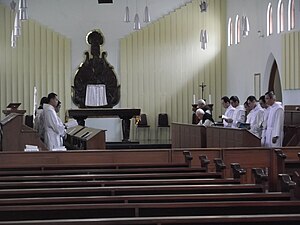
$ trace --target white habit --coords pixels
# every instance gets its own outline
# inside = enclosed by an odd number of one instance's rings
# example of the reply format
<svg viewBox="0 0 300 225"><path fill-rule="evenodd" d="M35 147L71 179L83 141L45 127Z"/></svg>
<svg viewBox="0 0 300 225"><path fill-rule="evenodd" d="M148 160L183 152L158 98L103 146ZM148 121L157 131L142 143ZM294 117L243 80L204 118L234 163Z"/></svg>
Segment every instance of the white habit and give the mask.
<svg viewBox="0 0 300 225"><path fill-rule="evenodd" d="M282 146L283 138L283 134L284 116L284 112L283 108L280 104L275 102L272 106L269 106L270 109L267 122L267 126L265 134L266 138L265 143L266 147L280 147ZM272 143L272 138L277 136L278 138L276 142L277 143Z"/></svg>
<svg viewBox="0 0 300 225"><path fill-rule="evenodd" d="M264 111L258 103L256 106L256 107L251 110L247 116L247 121L245 122L250 124L250 132L257 136L257 137L261 138L262 134L262 126L264 118Z"/></svg>
<svg viewBox="0 0 300 225"><path fill-rule="evenodd" d="M240 123L244 123L245 121L245 109L243 105L240 105L236 107L233 114L233 120L232 127L234 128L238 127L239 122Z"/></svg>
<svg viewBox="0 0 300 225"><path fill-rule="evenodd" d="M226 109L224 116L225 114L225 117L233 119L233 115L235 110L234 106L233 108L232 105L228 105L230 106ZM227 123L224 119L223 121L224 127L231 127L232 125L232 123Z"/></svg>
<svg viewBox="0 0 300 225"><path fill-rule="evenodd" d="M45 128L44 141L49 150L55 149L61 147L62 147L62 138L65 134L65 127L62 122L58 117L53 106L45 103L43 107L44 111L43 115L44 113Z"/></svg>
<svg viewBox="0 0 300 225"><path fill-rule="evenodd" d="M267 122L270 109L270 107L269 107L265 109L264 110L264 114L262 126L262 132L261 145L262 147L266 147L266 136Z"/></svg>
<svg viewBox="0 0 300 225"><path fill-rule="evenodd" d="M37 130L40 137L40 138L44 139L44 116L43 109L37 109L36 114L34 121L34 129L36 129Z"/></svg>

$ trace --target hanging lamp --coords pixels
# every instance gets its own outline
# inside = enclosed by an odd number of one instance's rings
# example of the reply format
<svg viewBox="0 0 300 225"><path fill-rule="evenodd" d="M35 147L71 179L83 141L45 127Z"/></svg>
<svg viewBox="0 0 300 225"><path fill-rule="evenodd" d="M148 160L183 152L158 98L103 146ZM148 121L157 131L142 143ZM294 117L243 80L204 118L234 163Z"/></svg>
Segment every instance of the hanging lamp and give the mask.
<svg viewBox="0 0 300 225"><path fill-rule="evenodd" d="M127 23L130 22L130 16L128 4L128 0L127 1L125 10L124 21L125 22Z"/></svg>
<svg viewBox="0 0 300 225"><path fill-rule="evenodd" d="M136 30L140 30L141 28L139 17L139 16L137 12L137 0L136 1L136 13L134 19L134 25L133 29Z"/></svg>
<svg viewBox="0 0 300 225"><path fill-rule="evenodd" d="M146 4L144 12L144 22L147 23L151 22L151 20L148 6L147 1L148 0L146 0Z"/></svg>

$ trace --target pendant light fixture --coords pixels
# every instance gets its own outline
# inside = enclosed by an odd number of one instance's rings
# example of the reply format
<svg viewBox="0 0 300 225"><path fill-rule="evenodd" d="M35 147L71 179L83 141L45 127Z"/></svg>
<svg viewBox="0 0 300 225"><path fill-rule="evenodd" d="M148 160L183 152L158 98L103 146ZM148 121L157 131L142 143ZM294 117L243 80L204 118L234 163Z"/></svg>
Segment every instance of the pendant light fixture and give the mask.
<svg viewBox="0 0 300 225"><path fill-rule="evenodd" d="M12 0L10 4L10 7L13 12L15 12L16 6L16 2L13 0Z"/></svg>
<svg viewBox="0 0 300 225"><path fill-rule="evenodd" d="M22 20L28 20L28 14L27 7L28 9L28 4L27 0L19 0L19 19Z"/></svg>
<svg viewBox="0 0 300 225"><path fill-rule="evenodd" d="M130 16L128 4L128 0L127 1L125 10L124 21L125 22L127 23L130 22Z"/></svg>
<svg viewBox="0 0 300 225"><path fill-rule="evenodd" d="M16 44L17 38L14 34L14 30L12 30L11 37L11 46L12 48L16 48Z"/></svg>
<svg viewBox="0 0 300 225"><path fill-rule="evenodd" d="M202 12L206 12L207 10L208 5L206 1L204 0L203 2L202 0L199 6L200 6L200 11Z"/></svg>
<svg viewBox="0 0 300 225"><path fill-rule="evenodd" d="M139 17L138 13L137 12L137 0L136 1L136 13L134 19L134 28L132 29L136 30L140 30L141 28Z"/></svg>
<svg viewBox="0 0 300 225"><path fill-rule="evenodd" d="M148 0L146 0L146 4L144 12L144 22L147 23L151 22L151 20L148 6L147 1Z"/></svg>
<svg viewBox="0 0 300 225"><path fill-rule="evenodd" d="M20 23L19 15L20 11L17 11L15 15L14 23L13 34L17 37L19 37L21 34L21 21Z"/></svg>

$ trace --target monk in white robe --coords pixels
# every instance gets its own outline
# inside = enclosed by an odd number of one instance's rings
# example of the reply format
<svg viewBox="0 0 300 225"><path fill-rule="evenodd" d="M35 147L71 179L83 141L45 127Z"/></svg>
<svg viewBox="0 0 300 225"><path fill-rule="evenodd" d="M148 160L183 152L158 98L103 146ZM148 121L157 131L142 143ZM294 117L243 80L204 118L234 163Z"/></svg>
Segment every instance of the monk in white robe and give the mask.
<svg viewBox="0 0 300 225"><path fill-rule="evenodd" d="M256 96L249 96L247 99L247 103L250 109L250 111L247 117L246 123L249 123L250 125L250 132L257 136L257 137L261 138L262 134L262 126L264 118L264 111L258 103L257 105L257 101L255 97Z"/></svg>
<svg viewBox="0 0 300 225"><path fill-rule="evenodd" d="M268 108L264 108L264 114L262 126L262 130L261 145L262 147L266 147L266 135L267 125L268 117L270 109L270 107L266 107Z"/></svg>
<svg viewBox="0 0 300 225"><path fill-rule="evenodd" d="M268 92L265 94L265 98L266 102L269 106L269 113L267 121L265 136L266 139L265 142L266 147L281 147L282 145L284 134L283 130L284 122L284 112L283 108L280 103L277 103L275 94L272 92Z"/></svg>
<svg viewBox="0 0 300 225"><path fill-rule="evenodd" d="M224 127L230 127L232 126L233 118L232 120L235 108L230 104L230 101L228 97L226 96L225 96L221 98L221 101L222 105L226 110L224 114L224 116L222 116L223 122Z"/></svg>
<svg viewBox="0 0 300 225"><path fill-rule="evenodd" d="M246 117L245 112L246 114L245 109L243 105L239 105L240 102L238 97L236 96L231 96L230 101L231 105L235 108L233 115L233 118L232 127L235 128L239 127L240 122L241 123L245 123L245 121Z"/></svg>
<svg viewBox="0 0 300 225"><path fill-rule="evenodd" d="M44 120L43 109L43 105L47 103L48 102L48 98L47 97L43 97L40 101L40 105L36 111L35 119L34 120L34 129L36 129L37 130L39 135L42 141L43 139L44 141Z"/></svg>
<svg viewBox="0 0 300 225"><path fill-rule="evenodd" d="M62 138L65 134L65 127L61 120L58 117L55 110L56 107L58 102L57 95L51 92L48 96L49 104L44 104L44 110L43 115L44 113L45 129L44 140L46 145L50 151L51 150L56 149L62 147Z"/></svg>

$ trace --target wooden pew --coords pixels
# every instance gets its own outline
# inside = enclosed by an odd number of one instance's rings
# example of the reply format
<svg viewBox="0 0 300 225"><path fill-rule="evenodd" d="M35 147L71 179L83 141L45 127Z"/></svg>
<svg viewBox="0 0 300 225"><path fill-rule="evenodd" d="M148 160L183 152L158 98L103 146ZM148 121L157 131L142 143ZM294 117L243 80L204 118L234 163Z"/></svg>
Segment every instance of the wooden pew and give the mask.
<svg viewBox="0 0 300 225"><path fill-rule="evenodd" d="M192 193L196 194L205 193L259 193L263 192L263 188L261 185L249 184L223 184L219 185L213 184L215 185L169 185L147 186L127 186L105 187L87 187L83 188L79 187L61 188L42 188L20 189L4 189L0 190L0 198L10 198L33 197L52 197L83 196L106 195L110 196L129 195L136 195L171 194L185 194Z"/></svg>
<svg viewBox="0 0 300 225"><path fill-rule="evenodd" d="M156 203L161 202L163 203L168 202L196 202L229 201L285 201L291 199L291 193L271 192L268 193L232 193L198 194L169 194L137 195L106 196L89 196L67 197L38 197L32 198L28 197L22 198L6 198L0 199L0 206L9 205L33 205L56 204L71 204L104 203L148 203L152 202Z"/></svg>
<svg viewBox="0 0 300 225"><path fill-rule="evenodd" d="M30 188L63 187L92 187L97 186L95 187L118 186L127 186L136 185L140 186L159 185L175 185L208 184L238 184L240 183L239 179L213 179L215 178L201 179L196 178L194 179L158 179L126 180L102 180L96 181L98 180L90 181L36 181L22 182L24 181L18 182L0 182L0 189L7 189L12 188L19 189Z"/></svg>
<svg viewBox="0 0 300 225"><path fill-rule="evenodd" d="M41 220L19 221L8 221L0 222L0 224L11 225L84 225L150 225L174 225L178 224L183 225L212 225L210 224L226 225L230 224L235 225L277 225L281 224L298 225L300 221L300 214L269 214L251 215L245 214L247 215L238 215L204 216L185 216L163 217L153 217L131 218L101 218L77 219L55 220Z"/></svg>
<svg viewBox="0 0 300 225"><path fill-rule="evenodd" d="M85 181L106 180L129 180L136 179L134 180L143 179L165 179L169 178L178 179L189 178L187 179L196 178L221 178L221 173L192 172L170 173L161 173L153 173L119 174L87 174L81 175L83 174L75 175L48 175L26 176L8 176L0 177L0 182L4 182L33 181Z"/></svg>
<svg viewBox="0 0 300 225"><path fill-rule="evenodd" d="M227 201L225 202L191 202L161 203L118 203L96 204L84 204L52 205L33 205L11 206L1 206L0 211L0 221L19 220L25 220L64 219L104 218L136 217L183 216L204 216L237 215L255 215L261 213L266 214L300 214L300 201L271 201L257 202L251 201L233 202Z"/></svg>
<svg viewBox="0 0 300 225"><path fill-rule="evenodd" d="M22 170L4 171L0 171L0 177L11 176L27 176L32 175L30 176L47 175L76 175L83 174L81 175L88 174L125 174L152 173L168 173L201 172L205 172L205 168L199 168L177 167L175 166L174 168L170 167L169 168L165 167L149 168L128 168L108 169L63 169L39 170Z"/></svg>

